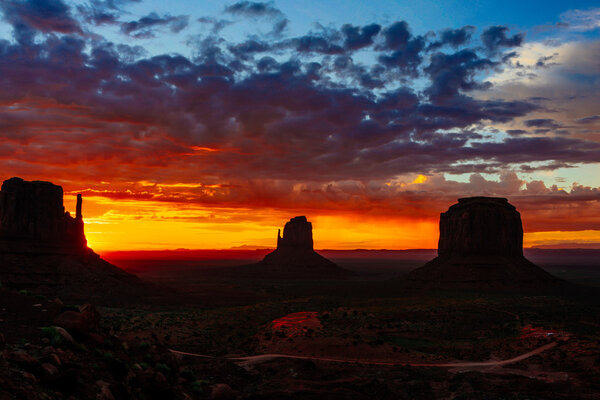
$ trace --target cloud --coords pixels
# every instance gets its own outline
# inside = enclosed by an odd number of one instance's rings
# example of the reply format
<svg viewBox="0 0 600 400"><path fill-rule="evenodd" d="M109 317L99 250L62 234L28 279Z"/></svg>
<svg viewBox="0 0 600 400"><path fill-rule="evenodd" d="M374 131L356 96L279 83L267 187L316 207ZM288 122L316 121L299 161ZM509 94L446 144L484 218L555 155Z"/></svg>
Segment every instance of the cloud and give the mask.
<svg viewBox="0 0 600 400"><path fill-rule="evenodd" d="M385 51L378 56L378 61L384 66L389 69L399 71L412 77L418 76L418 68L423 60L421 52L424 50L426 42L424 37L420 36L412 36L407 21L399 21L391 24L383 29L382 34L385 41L375 48Z"/></svg>
<svg viewBox="0 0 600 400"><path fill-rule="evenodd" d="M440 39L436 41L429 44L427 48L429 50L434 50L447 45L456 48L467 43L470 40L472 35L475 30L475 27L469 25L458 29L448 29L442 30L439 34Z"/></svg>
<svg viewBox="0 0 600 400"><path fill-rule="evenodd" d="M507 197L521 213L526 232L555 231L559 226L562 231L600 230L600 189L574 184L565 190L554 185L548 186L541 181L521 179L515 172L505 171L500 173L498 179L487 179L479 173L472 173L465 182L454 181L441 174L401 177L388 181L371 180L365 181L348 180L322 183L310 182L292 183L288 181L273 179L244 181L234 185L216 185L203 183L183 184L165 184L146 182L130 182L119 185L111 185L110 190L100 184L97 188L77 189L86 196L102 197L122 201L146 201L162 203L162 209L169 209L169 204L179 209L183 207L189 210L219 207L226 209L242 209L249 204L266 209L289 210L288 213L310 210L311 214L348 215L359 215L363 218L373 218L387 221L415 219L437 223L440 213L445 211L461 197L480 196Z"/></svg>
<svg viewBox="0 0 600 400"><path fill-rule="evenodd" d="M161 16L155 13L151 13L135 21L132 21L121 24L121 32L136 38L150 38L155 36L154 30L158 27L165 26L173 33L178 33L187 27L189 17L184 15L176 16L165 15Z"/></svg>
<svg viewBox="0 0 600 400"><path fill-rule="evenodd" d="M546 118L543 118L539 119L535 119L525 120L524 122L525 126L530 127L556 129L561 127L561 125L556 123L553 119Z"/></svg>
<svg viewBox="0 0 600 400"><path fill-rule="evenodd" d="M267 18L273 21L273 26L270 35L275 37L279 37L287 27L289 23L289 21L281 10L273 6L273 2L261 2L241 1L225 7L225 13L248 18Z"/></svg>
<svg viewBox="0 0 600 400"><path fill-rule="evenodd" d="M175 54L150 54L142 48L72 33L41 35L33 42L0 41L0 168L35 179L62 179L68 187L106 198L161 201L168 204L322 210L436 219L440 209L462 196L472 194L511 195L528 208L532 197L550 206L585 204L590 211L597 209L595 188L575 187L568 193L516 177L514 171L530 173L596 162L600 159L600 143L583 134L531 136L535 129L590 129L592 122L578 121L595 117L595 104L567 117L559 112L571 103L554 97L556 85L570 81L532 82L532 89L521 83L516 89L506 90L507 82L523 78L515 73L533 65L543 56L556 53L556 64L539 70L548 77L560 69L593 75L594 54L586 54L580 46L545 48L537 55L525 44L511 62L502 60L503 54L483 50L465 27L433 37L412 35L407 23L400 21L383 26L345 24L283 38L257 34L236 43L214 31L190 39L190 56ZM178 17L151 15L123 25L129 35L152 35L157 28L170 29ZM572 86L574 101L596 100L594 82ZM448 180L445 174L469 174L469 183ZM426 182L414 183L415 175L428 176ZM495 182L484 174L499 174L503 177ZM597 222L580 220L577 226L591 226Z"/></svg>
<svg viewBox="0 0 600 400"><path fill-rule="evenodd" d="M590 124L600 122L600 115L591 115L593 116L589 116L577 119L576 122L582 124Z"/></svg>
<svg viewBox="0 0 600 400"><path fill-rule="evenodd" d="M486 49L490 52L494 52L503 47L520 47L524 41L524 34L519 33L509 37L505 34L508 32L509 28L505 26L500 26L499 25L490 27L482 32L481 39Z"/></svg>
<svg viewBox="0 0 600 400"><path fill-rule="evenodd" d="M372 24L361 27L350 25L352 24L346 24L341 27L341 31L344 35L344 48L347 50L357 50L372 45L376 36L378 35L381 30L381 26L377 24Z"/></svg>
<svg viewBox="0 0 600 400"><path fill-rule="evenodd" d="M82 33L82 30L78 23L72 16L70 12L70 7L61 0L29 0L25 1L7 0L0 3L0 8L4 14L4 18L16 28L20 33L24 30L31 30L46 33L54 32L63 33Z"/></svg>
<svg viewBox="0 0 600 400"><path fill-rule="evenodd" d="M528 131L520 129L509 129L505 131L510 135L518 136L520 135L524 135L528 133Z"/></svg>
<svg viewBox="0 0 600 400"><path fill-rule="evenodd" d="M232 24L234 22L226 20L218 19L217 19L213 17L201 17L197 19L197 21L203 24L211 25L212 29L211 30L213 34L216 34L226 27Z"/></svg>
<svg viewBox="0 0 600 400"><path fill-rule="evenodd" d="M230 14L243 16L250 17L279 17L284 15L279 9L275 8L271 2L262 2L240 1L229 6L225 7L225 12Z"/></svg>
<svg viewBox="0 0 600 400"><path fill-rule="evenodd" d="M497 63L489 59L479 57L473 50L465 49L451 54L439 53L432 54L430 64L424 70L429 76L433 84L425 91L433 102L440 102L458 95L460 90L464 92L479 89L485 89L489 87L490 83L475 81L475 74L480 71L488 69L497 65Z"/></svg>
<svg viewBox="0 0 600 400"><path fill-rule="evenodd" d="M92 0L85 4L81 4L77 5L77 9L83 18L85 22L97 25L101 25L118 24L118 20L121 13L123 13L123 7L130 3L138 3L142 0Z"/></svg>
<svg viewBox="0 0 600 400"><path fill-rule="evenodd" d="M581 9L569 10L561 15L561 19L563 23L567 24L568 28L575 31L588 31L600 28L600 8L591 8L587 10L579 10Z"/></svg>
<svg viewBox="0 0 600 400"><path fill-rule="evenodd" d="M541 106L537 111L521 121L517 119L504 129L522 129L527 127L524 120L554 120L554 127L550 121L545 122L547 126L538 129L559 129L554 133L559 133L561 127L568 128L570 136L600 142L600 134L593 129L598 102L600 102L600 85L597 77L600 73L600 40L585 40L560 43L536 42L525 43L519 50L519 55L503 66L503 71L496 71L488 79L493 85L488 91L475 94L480 98L496 97L506 99L520 99L527 98ZM538 66L539 59L551 58L552 62L542 67Z"/></svg>

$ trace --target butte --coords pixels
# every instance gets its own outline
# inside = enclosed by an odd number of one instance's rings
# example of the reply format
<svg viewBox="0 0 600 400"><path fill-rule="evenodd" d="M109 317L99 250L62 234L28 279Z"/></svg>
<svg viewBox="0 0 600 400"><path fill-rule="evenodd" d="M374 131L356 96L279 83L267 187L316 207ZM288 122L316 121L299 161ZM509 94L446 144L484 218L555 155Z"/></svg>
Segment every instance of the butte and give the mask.
<svg viewBox="0 0 600 400"><path fill-rule="evenodd" d="M31 290L41 294L54 295L69 299L84 299L97 298L118 301L121 296L130 296L138 291L144 284L134 275L130 274L103 260L87 246L82 213L82 196L78 193L75 218L66 212L63 205L63 188L49 182L37 181L28 181L14 177L3 182L0 192L0 280L2 284L13 288Z"/></svg>
<svg viewBox="0 0 600 400"><path fill-rule="evenodd" d="M214 275L223 275L255 279L336 279L348 277L352 273L340 267L331 261L317 253L313 248L312 225L305 216L298 216L290 219L285 225L282 236L279 229L277 239L277 248L265 256L263 260L255 264L228 268L214 271Z"/></svg>
<svg viewBox="0 0 600 400"><path fill-rule="evenodd" d="M402 278L408 286L447 289L460 288L544 288L557 285L563 282L526 259L523 254L523 231L520 213L505 198L483 197L471 197L461 199L440 216L439 230L438 257L423 266L412 271Z"/></svg>

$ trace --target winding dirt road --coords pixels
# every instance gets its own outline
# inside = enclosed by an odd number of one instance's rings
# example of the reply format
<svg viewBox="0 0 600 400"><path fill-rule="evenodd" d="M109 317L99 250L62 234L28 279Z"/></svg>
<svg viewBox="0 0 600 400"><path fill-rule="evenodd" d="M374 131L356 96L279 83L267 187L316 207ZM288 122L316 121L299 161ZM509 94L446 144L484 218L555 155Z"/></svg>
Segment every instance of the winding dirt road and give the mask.
<svg viewBox="0 0 600 400"><path fill-rule="evenodd" d="M268 354L240 357L217 357L185 352L169 349L170 352L184 356L188 356L215 359L223 359L232 361L244 367L255 365L272 360L281 358L343 363L351 363L369 365L404 366L429 367L458 368L485 368L502 366L518 362L533 356L539 354L556 346L557 342L552 342L539 347L531 351L510 359L494 361L470 362L430 363L422 363L383 361L378 361L359 359L351 359L305 356L281 354Z"/></svg>

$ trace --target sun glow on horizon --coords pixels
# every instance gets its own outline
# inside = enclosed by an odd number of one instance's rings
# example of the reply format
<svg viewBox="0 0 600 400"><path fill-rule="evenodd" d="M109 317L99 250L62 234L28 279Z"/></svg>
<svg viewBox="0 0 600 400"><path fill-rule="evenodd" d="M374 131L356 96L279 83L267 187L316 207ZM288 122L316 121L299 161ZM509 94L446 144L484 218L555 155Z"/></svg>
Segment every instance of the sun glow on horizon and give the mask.
<svg viewBox="0 0 600 400"><path fill-rule="evenodd" d="M99 252L126 250L159 250L185 248L190 249L229 249L242 246L275 248L277 231L294 215L305 215L312 222L315 248L347 250L360 249L385 249L394 250L436 248L439 235L437 219L404 218L388 216L371 216L359 214L338 214L312 211L228 208L209 208L195 205L134 200L116 201L101 197L88 196L84 198L83 210L86 235L89 247ZM524 237L524 247L580 243L588 245L600 244L600 231L592 230L571 231L525 232ZM75 196L65 195L65 210L75 210Z"/></svg>

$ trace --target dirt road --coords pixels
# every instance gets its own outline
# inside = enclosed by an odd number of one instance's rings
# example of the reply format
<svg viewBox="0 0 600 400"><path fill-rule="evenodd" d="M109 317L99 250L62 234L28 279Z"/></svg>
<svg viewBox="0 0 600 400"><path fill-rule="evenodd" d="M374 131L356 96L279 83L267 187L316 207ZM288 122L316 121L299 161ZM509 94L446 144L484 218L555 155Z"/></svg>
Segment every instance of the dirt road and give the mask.
<svg viewBox="0 0 600 400"><path fill-rule="evenodd" d="M472 369L502 366L518 362L543 352L556 346L557 342L552 342L520 355L516 357L504 360L497 360L477 362L462 362L440 363L421 363L384 361L357 359L331 358L326 357L306 356L279 354L268 354L240 357L217 357L185 352L169 349L172 353L187 356L216 359L224 359L232 361L242 366L249 366L280 358L309 360L342 363L351 363L369 365L378 365L397 366L404 365L420 367L466 368Z"/></svg>

